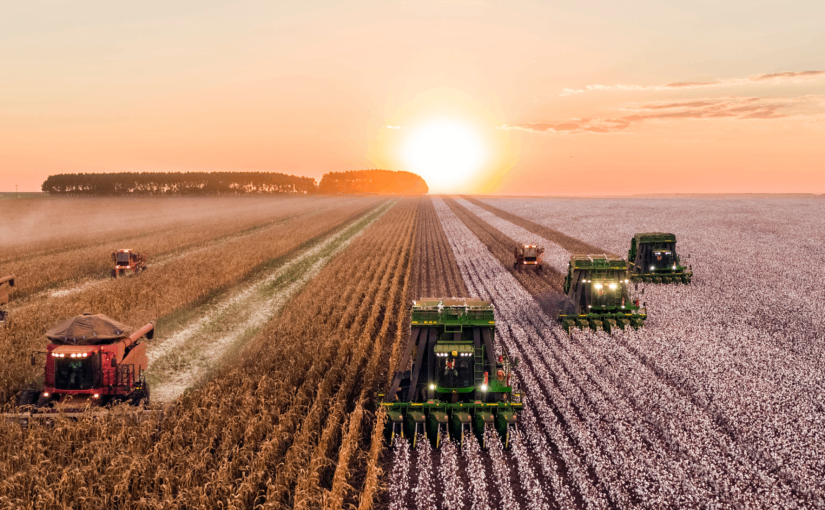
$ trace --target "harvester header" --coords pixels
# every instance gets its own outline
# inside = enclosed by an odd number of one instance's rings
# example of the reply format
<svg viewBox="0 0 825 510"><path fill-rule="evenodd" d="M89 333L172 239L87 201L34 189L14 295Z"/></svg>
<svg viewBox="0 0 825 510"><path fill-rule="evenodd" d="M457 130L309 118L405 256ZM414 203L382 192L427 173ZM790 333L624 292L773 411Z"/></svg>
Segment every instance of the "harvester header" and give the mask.
<svg viewBox="0 0 825 510"><path fill-rule="evenodd" d="M692 270L682 265L679 257L676 252L676 236L671 233L655 232L651 233L637 233L631 241L631 247L628 253L629 269L631 280L635 282L662 283L680 283L689 284L693 275Z"/></svg>
<svg viewBox="0 0 825 510"><path fill-rule="evenodd" d="M379 396L388 414L387 434L391 442L398 436L410 438L413 443L425 435L437 448L443 438L450 436L462 445L467 433L475 432L484 445L484 430L495 428L502 437L506 448L509 442L509 434L516 421L516 412L521 409L520 395L513 392L512 381L514 365L503 351L497 356L494 343L495 327L495 313L490 302L476 299L452 298L424 298L413 302L411 313L411 330L410 337L389 390Z"/></svg>

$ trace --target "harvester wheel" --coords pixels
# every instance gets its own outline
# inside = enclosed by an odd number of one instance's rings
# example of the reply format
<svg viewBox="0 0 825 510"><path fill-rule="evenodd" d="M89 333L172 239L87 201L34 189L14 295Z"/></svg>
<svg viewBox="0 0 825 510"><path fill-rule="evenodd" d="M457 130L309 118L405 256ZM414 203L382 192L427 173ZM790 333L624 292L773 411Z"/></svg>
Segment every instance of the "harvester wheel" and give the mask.
<svg viewBox="0 0 825 510"><path fill-rule="evenodd" d="M18 393L17 402L18 406L34 406L37 402L40 396L40 391L35 389L26 389Z"/></svg>
<svg viewBox="0 0 825 510"><path fill-rule="evenodd" d="M117 278L117 271L116 269L112 269L111 272L111 277L113 278Z"/></svg>

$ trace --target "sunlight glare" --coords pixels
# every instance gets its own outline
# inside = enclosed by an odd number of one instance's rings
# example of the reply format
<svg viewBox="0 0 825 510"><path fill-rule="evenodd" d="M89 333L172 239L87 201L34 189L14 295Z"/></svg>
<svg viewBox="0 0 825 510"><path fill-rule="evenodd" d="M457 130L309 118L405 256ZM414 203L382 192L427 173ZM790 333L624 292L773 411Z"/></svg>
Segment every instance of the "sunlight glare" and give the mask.
<svg viewBox="0 0 825 510"><path fill-rule="evenodd" d="M407 169L421 176L427 182L431 193L444 193L465 191L470 186L468 182L481 168L486 156L486 152L481 140L471 128L463 124L450 121L442 121L436 123L426 124L412 130L404 148L402 156L408 167Z"/></svg>

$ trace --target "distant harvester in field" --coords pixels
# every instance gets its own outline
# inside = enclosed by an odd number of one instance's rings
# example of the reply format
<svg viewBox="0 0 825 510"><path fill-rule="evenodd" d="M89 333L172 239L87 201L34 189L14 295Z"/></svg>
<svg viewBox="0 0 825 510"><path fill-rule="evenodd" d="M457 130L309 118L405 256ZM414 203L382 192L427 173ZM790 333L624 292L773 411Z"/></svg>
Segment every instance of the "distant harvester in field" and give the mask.
<svg viewBox="0 0 825 510"><path fill-rule="evenodd" d="M536 245L525 244L518 247L514 248L514 269L521 271L525 267L534 267L536 271L541 272L543 268L543 254L545 249Z"/></svg>
<svg viewBox="0 0 825 510"><path fill-rule="evenodd" d="M7 305L9 301L8 287L15 287L15 277L12 275L10 275L0 278L0 323L4 322L6 318L8 312L2 308Z"/></svg>
<svg viewBox="0 0 825 510"><path fill-rule="evenodd" d="M675 249L676 241L676 236L671 233L653 232L655 233L637 233L631 241L631 247L628 253L629 271L632 281L637 282L662 283L680 283L689 284L693 275L692 270L682 265Z"/></svg>
<svg viewBox="0 0 825 510"><path fill-rule="evenodd" d="M135 275L147 269L145 255L134 251L130 249L122 249L112 253L112 258L115 265L111 272L111 276L114 278L128 274L128 271L133 271Z"/></svg>

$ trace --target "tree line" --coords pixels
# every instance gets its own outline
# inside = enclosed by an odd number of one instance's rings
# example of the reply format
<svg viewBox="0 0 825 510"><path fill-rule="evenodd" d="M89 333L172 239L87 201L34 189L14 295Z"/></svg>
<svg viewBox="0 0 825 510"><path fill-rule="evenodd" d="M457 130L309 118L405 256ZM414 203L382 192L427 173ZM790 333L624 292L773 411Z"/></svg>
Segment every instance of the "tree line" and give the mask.
<svg viewBox="0 0 825 510"><path fill-rule="evenodd" d="M381 170L360 170L343 172L332 172L325 174L318 185L313 178L270 172L160 172L78 173L50 175L43 183L41 188L44 193L96 196L123 195L202 195L225 194L346 194L361 193L384 194L422 194L428 191L426 183L417 175L409 172Z"/></svg>
<svg viewBox="0 0 825 510"><path fill-rule="evenodd" d="M42 183L41 191L52 194L99 195L163 195L254 194L291 193L302 194L316 193L317 188L315 179L278 173L262 172L185 172L181 173L169 172L124 172L122 173L84 173L51 175Z"/></svg>
<svg viewBox="0 0 825 510"><path fill-rule="evenodd" d="M334 194L339 193L347 194L356 193L411 195L428 193L428 187L425 181L418 175L410 172L373 169L371 170L362 170L338 172L331 172L323 175L319 188L320 193Z"/></svg>

